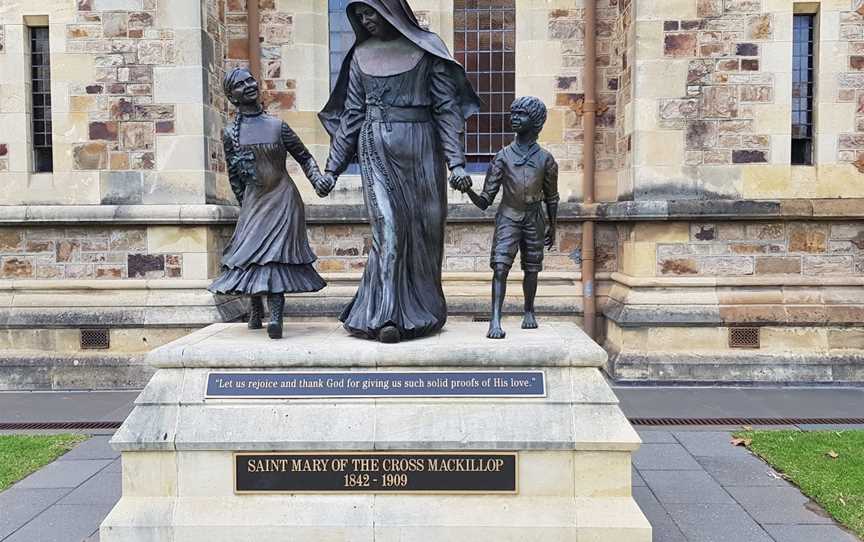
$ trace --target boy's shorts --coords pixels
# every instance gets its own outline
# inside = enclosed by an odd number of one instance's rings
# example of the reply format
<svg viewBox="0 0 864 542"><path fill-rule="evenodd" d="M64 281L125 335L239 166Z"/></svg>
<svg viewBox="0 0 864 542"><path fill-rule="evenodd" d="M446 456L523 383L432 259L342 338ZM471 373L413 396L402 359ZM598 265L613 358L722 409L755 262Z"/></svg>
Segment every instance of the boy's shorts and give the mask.
<svg viewBox="0 0 864 542"><path fill-rule="evenodd" d="M490 265L493 269L497 265L506 265L509 269L515 260L517 250L520 254L522 271L531 272L541 272L544 255L545 221L541 205L537 205L527 211L522 220L515 220L499 212L496 216L496 222L490 261Z"/></svg>

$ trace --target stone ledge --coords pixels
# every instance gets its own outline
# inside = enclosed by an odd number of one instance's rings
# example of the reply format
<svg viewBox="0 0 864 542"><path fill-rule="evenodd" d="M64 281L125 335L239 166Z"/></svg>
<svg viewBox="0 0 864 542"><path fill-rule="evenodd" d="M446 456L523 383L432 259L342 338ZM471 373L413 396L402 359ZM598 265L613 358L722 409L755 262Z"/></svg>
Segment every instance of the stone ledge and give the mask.
<svg viewBox="0 0 864 542"><path fill-rule="evenodd" d="M803 276L794 274L780 275L713 277L637 277L613 271L608 277L613 281L633 288L666 288L683 287L708 288L720 286L738 287L749 286L864 286L864 276Z"/></svg>
<svg viewBox="0 0 864 542"><path fill-rule="evenodd" d="M710 351L695 353L659 352L612 352L605 371L618 383L669 382L701 385L719 383L726 385L762 383L781 384L817 384L860 385L864 380L864 352L857 350L838 350L822 352L767 352L756 350L738 350L734 352L724 351Z"/></svg>
<svg viewBox="0 0 864 542"><path fill-rule="evenodd" d="M105 542L140 540L181 540L188 542L239 540L291 540L295 542L330 540L370 541L421 540L425 542L460 542L484 540L627 542L651 542L652 528L632 497L557 497L493 495L299 495L224 497L123 497L102 524L101 539Z"/></svg>
<svg viewBox="0 0 864 542"><path fill-rule="evenodd" d="M0 225L18 224L149 224L230 224L235 222L239 213L239 207L226 205L184 204L186 205L24 205L0 206Z"/></svg>
<svg viewBox="0 0 864 542"><path fill-rule="evenodd" d="M0 280L0 291L7 290L144 290L205 289L212 283L211 279L19 279L9 280ZM443 281L450 283L481 282L491 282L492 270L479 272L443 272ZM540 274L541 282L578 282L581 278L581 272L544 272ZM328 283L344 283L357 284L362 276L362 272L346 272L342 273L320 273ZM513 271L508 278L508 282L521 282L524 276L522 272ZM599 280L608 280L610 273L598 273L595 277Z"/></svg>
<svg viewBox="0 0 864 542"><path fill-rule="evenodd" d="M812 304L804 305L776 303L766 304L708 304L686 305L657 304L629 305L613 299L608 299L602 306L602 312L604 316L622 328L655 327L728 326L833 326L843 325L860 327L864 325L864 304Z"/></svg>
<svg viewBox="0 0 864 542"><path fill-rule="evenodd" d="M155 370L144 362L144 355L140 353L121 354L115 353L57 353L28 350L2 350L0 354L0 391L41 390L117 390L128 389L135 390L143 388L152 376Z"/></svg>
<svg viewBox="0 0 864 542"><path fill-rule="evenodd" d="M606 202L587 205L576 202L561 202L558 219L563 222L577 222L587 220L614 222L698 220L756 220L779 219L789 220L826 219L864 219L864 198L844 199L728 200L661 200ZM11 225L20 224L234 224L239 213L239 207L234 205L200 204L180 205L22 205L0 206L0 224ZM358 224L368 222L365 206L361 204L327 203L306 204L306 216L308 224ZM482 211L469 203L450 203L447 221L454 223L494 222L496 207Z"/></svg>

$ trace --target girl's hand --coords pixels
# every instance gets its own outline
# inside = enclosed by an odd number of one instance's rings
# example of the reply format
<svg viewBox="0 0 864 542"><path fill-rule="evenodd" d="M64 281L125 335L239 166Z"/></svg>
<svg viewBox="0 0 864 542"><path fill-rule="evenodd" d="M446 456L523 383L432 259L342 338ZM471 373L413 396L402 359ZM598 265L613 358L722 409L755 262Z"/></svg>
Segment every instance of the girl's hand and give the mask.
<svg viewBox="0 0 864 542"><path fill-rule="evenodd" d="M322 198L327 196L335 186L336 180L335 176L330 172L325 173L327 174L321 175L319 174L313 182L317 195Z"/></svg>

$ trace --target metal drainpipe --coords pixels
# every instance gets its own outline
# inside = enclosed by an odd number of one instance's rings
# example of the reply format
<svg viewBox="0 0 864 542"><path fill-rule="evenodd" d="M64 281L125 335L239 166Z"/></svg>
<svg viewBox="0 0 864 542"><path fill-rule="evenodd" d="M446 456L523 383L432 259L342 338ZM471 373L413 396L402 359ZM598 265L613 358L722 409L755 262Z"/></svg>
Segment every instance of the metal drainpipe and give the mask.
<svg viewBox="0 0 864 542"><path fill-rule="evenodd" d="M250 72L260 84L261 80L261 60L260 37L260 27L259 0L247 0L247 18L248 52L250 68Z"/></svg>
<svg viewBox="0 0 864 542"><path fill-rule="evenodd" d="M581 276L583 287L583 329L593 339L596 335L595 259L594 224L592 218L595 193L595 148L596 112L596 0L586 0L584 14L584 47L585 51L584 72L584 104L583 127L584 131L583 154L583 207L590 216L583 222L582 235L582 261Z"/></svg>

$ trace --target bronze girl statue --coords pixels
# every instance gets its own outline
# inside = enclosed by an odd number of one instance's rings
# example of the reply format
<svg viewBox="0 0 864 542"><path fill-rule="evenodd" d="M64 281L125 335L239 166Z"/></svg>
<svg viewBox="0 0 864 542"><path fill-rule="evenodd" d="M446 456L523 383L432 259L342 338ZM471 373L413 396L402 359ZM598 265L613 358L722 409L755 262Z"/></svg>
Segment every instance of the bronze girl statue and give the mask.
<svg viewBox="0 0 864 542"><path fill-rule="evenodd" d="M303 202L295 185L286 170L286 152L295 159L320 196L325 195L333 187L320 172L315 160L296 134L286 123L265 113L259 101L258 83L246 68L236 68L223 80L223 90L228 98L237 108L236 119L224 129L223 140L230 183L241 208L235 231L222 256L222 274L208 287L211 292L222 294L251 295L251 305L248 327L253 330L262 328L263 296L267 296L271 317L267 330L270 339L282 338L282 322L285 293L318 291L327 284L312 266L316 258L308 243Z"/></svg>

